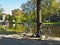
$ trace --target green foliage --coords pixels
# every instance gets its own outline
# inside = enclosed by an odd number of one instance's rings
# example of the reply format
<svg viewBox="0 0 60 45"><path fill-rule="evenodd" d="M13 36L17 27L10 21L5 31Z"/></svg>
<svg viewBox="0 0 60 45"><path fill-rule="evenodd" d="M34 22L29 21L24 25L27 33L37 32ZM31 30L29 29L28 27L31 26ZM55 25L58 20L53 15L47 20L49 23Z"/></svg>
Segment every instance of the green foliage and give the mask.
<svg viewBox="0 0 60 45"><path fill-rule="evenodd" d="M51 24L53 25L54 24L60 24L60 22L44 22L42 23L48 25Z"/></svg>
<svg viewBox="0 0 60 45"><path fill-rule="evenodd" d="M19 9L16 9L12 10L13 19L14 19L16 23L18 23L22 22L23 14L23 12Z"/></svg>
<svg viewBox="0 0 60 45"><path fill-rule="evenodd" d="M1 4L0 7L0 20L2 20L2 17L4 9L1 7Z"/></svg>
<svg viewBox="0 0 60 45"><path fill-rule="evenodd" d="M13 22L11 21L13 21L13 17L9 14L6 14L5 19L6 20Z"/></svg>
<svg viewBox="0 0 60 45"><path fill-rule="evenodd" d="M9 23L8 21L9 25L9 28L13 28L13 23L12 25L13 21L13 17L9 14L6 14L5 18L6 22L8 19Z"/></svg>
<svg viewBox="0 0 60 45"><path fill-rule="evenodd" d="M22 7L22 10L19 9L14 9L14 10L12 10L12 16L10 14L6 14L6 17L5 20L9 20L10 21L9 26L11 27L8 29L5 28L6 27L0 26L1 31L2 30L5 31L8 34L8 33L18 33L18 32L22 32L30 28L30 27L27 26L22 24L18 24L18 23L22 23L23 22L24 23L24 22L28 24L31 26L31 24L33 24L36 23L36 18L37 18L37 11L36 10L37 10L37 7L36 4L37 4L37 0L28 0L27 3L24 3L24 4L23 3L21 7ZM59 7L60 7L60 4L56 2L56 0L41 0L41 14L42 14L42 20L44 20L44 17L46 17L47 15L53 15L53 14L57 14L60 9ZM2 13L4 11L3 8L0 7L0 17L2 17L3 13ZM37 29L37 26L32 26L34 29L33 29L34 31L33 32L36 32ZM54 22L53 23L50 22L49 23L45 23L45 22L43 24L57 24L57 23ZM13 27L13 22L15 23L15 27ZM56 30L54 29L55 31L52 32L54 33L54 36L56 32L55 32L57 29ZM60 22L58 24L60 24ZM23 11L22 11L23 10ZM53 28L54 28L54 27ZM56 27L55 27L56 28ZM45 29L44 29L45 30Z"/></svg>
<svg viewBox="0 0 60 45"><path fill-rule="evenodd" d="M3 8L0 8L0 13L1 13L5 10Z"/></svg>
<svg viewBox="0 0 60 45"><path fill-rule="evenodd" d="M0 15L4 10L1 6L0 4Z"/></svg>
<svg viewBox="0 0 60 45"><path fill-rule="evenodd" d="M51 1L53 0L47 0L44 2L45 1L41 1L45 3L42 3L41 6L41 12L42 10L41 14L42 12L42 17L43 19L41 20L44 20L44 17L48 15L50 15L57 14L59 10L59 5L60 7L59 3L56 2L56 0Z"/></svg>
<svg viewBox="0 0 60 45"><path fill-rule="evenodd" d="M42 21L44 21L44 19L46 16L48 16L48 15L54 15L54 14L60 13L58 12L60 9L59 7L60 7L60 4L58 2L56 2L56 0L41 0L41 5L40 5L41 6L41 15L42 15ZM29 0L27 3L24 4L22 4L22 9L23 9L25 15L24 15L24 17L23 17L24 19L23 20L27 22L30 22L30 23L33 22L33 21L30 20L34 20L35 19L36 20L36 17L37 17L36 13L37 13L36 10L37 7L36 6L37 3L36 3L36 0ZM54 22L53 23L49 22L49 23L44 23L44 24L58 24ZM32 9L32 10L31 10ZM35 12L35 13L34 12ZM31 22L30 21L31 21Z"/></svg>
<svg viewBox="0 0 60 45"><path fill-rule="evenodd" d="M37 4L36 0L31 0L27 1L27 3L23 4L22 4L21 8L22 7L24 13L23 22L25 22L31 24L36 21L36 16L37 18L36 13L36 2Z"/></svg>
<svg viewBox="0 0 60 45"><path fill-rule="evenodd" d="M20 31L24 29L20 29L23 27L19 24L17 23L22 23L23 13L20 9L15 9L13 10L12 11L12 16L14 21L15 19L15 31L18 32L22 32Z"/></svg>
<svg viewBox="0 0 60 45"><path fill-rule="evenodd" d="M3 35L8 34L6 35L11 34L17 34L17 32L13 29L6 29L4 30L0 30L0 34L5 34Z"/></svg>
<svg viewBox="0 0 60 45"><path fill-rule="evenodd" d="M31 0L27 1L27 3L21 5L23 6L21 6L24 12L24 13L28 13L33 11L34 9L35 11L36 6L36 2L37 4L36 0Z"/></svg>
<svg viewBox="0 0 60 45"><path fill-rule="evenodd" d="M6 28L5 27L1 25L0 28L0 30L5 30Z"/></svg>

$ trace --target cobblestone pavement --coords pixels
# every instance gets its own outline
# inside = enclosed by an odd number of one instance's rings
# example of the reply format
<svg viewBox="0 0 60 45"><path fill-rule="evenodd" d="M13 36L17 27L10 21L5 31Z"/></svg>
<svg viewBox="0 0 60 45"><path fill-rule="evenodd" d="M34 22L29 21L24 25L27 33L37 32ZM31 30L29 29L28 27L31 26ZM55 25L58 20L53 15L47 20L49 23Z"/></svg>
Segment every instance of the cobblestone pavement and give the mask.
<svg viewBox="0 0 60 45"><path fill-rule="evenodd" d="M35 39L31 39L21 38L20 39L16 38L11 38L11 35L10 37L6 36L8 37L4 37L4 34L3 37L1 34L0 36L0 45L60 45L60 41L56 41L48 40L43 41Z"/></svg>

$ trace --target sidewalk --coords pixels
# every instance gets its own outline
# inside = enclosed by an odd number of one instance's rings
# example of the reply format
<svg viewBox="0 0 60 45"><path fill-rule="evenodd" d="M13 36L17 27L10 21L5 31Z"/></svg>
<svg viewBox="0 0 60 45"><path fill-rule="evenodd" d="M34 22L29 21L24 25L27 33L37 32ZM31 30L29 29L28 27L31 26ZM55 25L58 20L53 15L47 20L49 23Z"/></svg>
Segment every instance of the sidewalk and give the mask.
<svg viewBox="0 0 60 45"><path fill-rule="evenodd" d="M51 40L60 41L60 38L58 37L48 37L48 40Z"/></svg>
<svg viewBox="0 0 60 45"><path fill-rule="evenodd" d="M16 34L11 34L13 35L0 35L0 39L3 37L10 38L14 38L19 39L24 38Z"/></svg>
<svg viewBox="0 0 60 45"><path fill-rule="evenodd" d="M22 37L16 34L12 34L14 35L0 35L0 40L2 37L11 38L22 39L22 38L31 39L39 39L41 38L33 37ZM51 40L60 41L60 38L58 37L49 37L45 40Z"/></svg>

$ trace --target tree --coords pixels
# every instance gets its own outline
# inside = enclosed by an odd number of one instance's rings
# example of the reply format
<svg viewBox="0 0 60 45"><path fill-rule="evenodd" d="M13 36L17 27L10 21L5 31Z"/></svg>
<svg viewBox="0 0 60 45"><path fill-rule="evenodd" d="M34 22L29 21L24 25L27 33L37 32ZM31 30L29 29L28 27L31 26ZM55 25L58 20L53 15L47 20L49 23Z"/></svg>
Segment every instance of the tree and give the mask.
<svg viewBox="0 0 60 45"><path fill-rule="evenodd" d="M11 15L10 14L6 14L5 20L13 21L11 20L13 20Z"/></svg>
<svg viewBox="0 0 60 45"><path fill-rule="evenodd" d="M13 19L12 15L8 14L6 14L5 19L6 22L8 19L9 23L8 21L9 24L9 27L10 29L13 28Z"/></svg>
<svg viewBox="0 0 60 45"><path fill-rule="evenodd" d="M28 22L32 23L33 21L35 24L36 18L36 2L37 4L36 0L31 0L27 1L27 3L23 4L22 5L22 9L24 13L24 17L26 24ZM29 21L28 19L29 17ZM27 17L26 18L26 16L27 16ZM26 21L27 21L27 22L26 23Z"/></svg>
<svg viewBox="0 0 60 45"><path fill-rule="evenodd" d="M2 20L3 11L5 10L1 7L1 6L0 4L0 16Z"/></svg>
<svg viewBox="0 0 60 45"><path fill-rule="evenodd" d="M52 15L57 14L60 9L59 7L60 5L57 1L56 3L56 0L51 1L53 0L41 0L41 11L42 17L42 21L44 21L44 18L49 15ZM33 17L35 16L36 19L36 7L37 9L36 4L37 4L36 0L29 0L27 3L23 4L22 3L22 8L25 14L26 13L33 13L32 18ZM35 9L35 13L32 12L34 12Z"/></svg>
<svg viewBox="0 0 60 45"><path fill-rule="evenodd" d="M22 4L22 8L24 12L24 13L28 13L33 11L34 9L35 11L36 5L36 0L32 0L28 1L26 2L28 3Z"/></svg>
<svg viewBox="0 0 60 45"><path fill-rule="evenodd" d="M40 28L42 23L41 20L40 15L41 17L41 0L37 0L37 32L36 36L39 37L39 31L41 31L41 29Z"/></svg>
<svg viewBox="0 0 60 45"><path fill-rule="evenodd" d="M1 14L4 10L1 6L0 4L0 12Z"/></svg>
<svg viewBox="0 0 60 45"><path fill-rule="evenodd" d="M17 32L22 31L22 27L21 29L22 25L21 26L22 23L23 13L24 12L19 9L15 9L13 10L12 11L13 20L15 20L15 29Z"/></svg>
<svg viewBox="0 0 60 45"><path fill-rule="evenodd" d="M37 31L37 35L39 32L40 29L39 29L41 22L44 22L44 19L46 16L49 16L49 19L50 19L50 15L53 15L58 13L59 7L60 6L58 2L56 2L56 0L54 0L52 1L52 0L30 0L27 3L24 4L22 4L22 9L24 11L24 14L27 14L24 16L25 17L26 15L31 15L30 21L31 19L34 19L35 17L36 16L36 22L37 22L37 29L38 31ZM39 14L41 10L41 14ZM34 14L33 12L35 12ZM37 7L36 4L37 4ZM33 15L36 14L36 15ZM25 18L27 20L27 19ZM37 11L36 10L37 10ZM36 12L35 11L36 11ZM28 16L29 17L29 16ZM34 17L34 18L33 17ZM42 18L42 19L41 18ZM40 21L40 22L39 22Z"/></svg>
<svg viewBox="0 0 60 45"><path fill-rule="evenodd" d="M44 20L44 16L45 17L49 15L53 15L58 13L59 7L60 6L58 2L56 2L56 0L51 1L53 0L45 0L44 3L42 1L41 8L42 14L41 12L42 16L43 19L41 20Z"/></svg>
<svg viewBox="0 0 60 45"><path fill-rule="evenodd" d="M39 19L40 18L39 14L40 10L41 0L31 0L26 3L22 5L23 11L28 14L30 14L31 18L30 16L30 20L35 20L36 20L37 24L37 35L38 35L40 28L39 30L40 25L38 24L40 24ZM29 23L34 22L32 21ZM37 8L36 6L37 4ZM37 12L37 16L36 14ZM36 10L37 10L37 11L36 12ZM25 16L26 16L26 15L25 14ZM35 19L35 18L36 18L37 19Z"/></svg>
<svg viewBox="0 0 60 45"><path fill-rule="evenodd" d="M17 22L15 23L19 23L22 22L23 14L23 12L19 9L14 9L13 11L12 9L12 14L14 18L14 20Z"/></svg>

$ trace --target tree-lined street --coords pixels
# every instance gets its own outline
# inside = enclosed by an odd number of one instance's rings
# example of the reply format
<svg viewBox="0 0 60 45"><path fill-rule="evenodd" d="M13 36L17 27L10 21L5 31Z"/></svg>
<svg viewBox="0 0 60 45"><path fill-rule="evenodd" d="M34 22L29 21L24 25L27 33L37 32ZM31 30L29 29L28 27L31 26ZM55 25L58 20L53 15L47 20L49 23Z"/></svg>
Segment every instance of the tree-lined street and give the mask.
<svg viewBox="0 0 60 45"><path fill-rule="evenodd" d="M4 3L2 0L0 2L1 3L0 6L0 45L60 45L60 4L59 0L58 1L56 0L27 0L25 3L25 0L18 0L20 1L13 0L15 1L11 0L9 1L5 0L7 1L4 0ZM9 11L8 12L10 11L12 13L10 14L9 12L9 14L6 12L5 14L4 11ZM5 7L4 4L5 3L6 6L8 1L8 6ZM7 7L8 8L7 10L3 10ZM17 6L15 5L19 5ZM19 6L20 5L20 8ZM10 10L9 9L10 8Z"/></svg>

